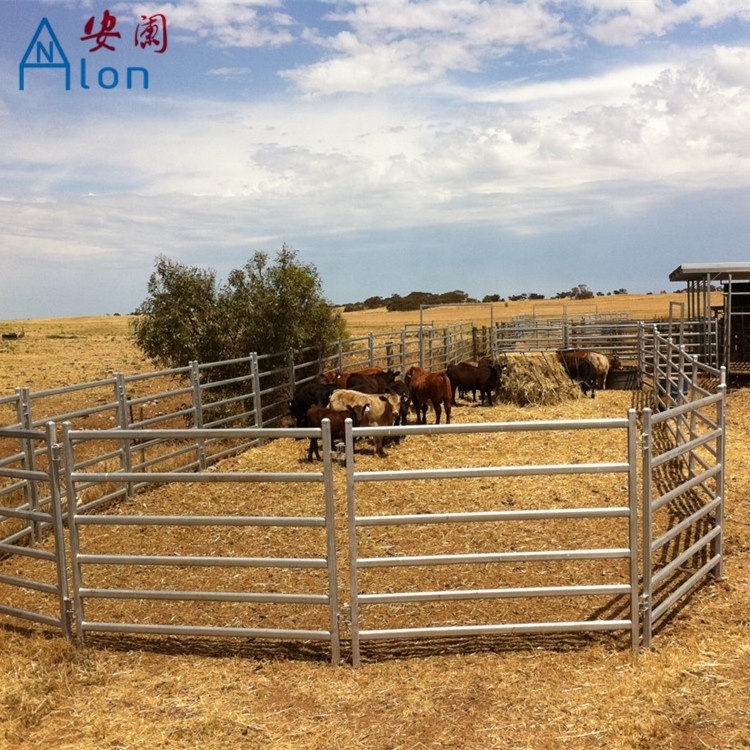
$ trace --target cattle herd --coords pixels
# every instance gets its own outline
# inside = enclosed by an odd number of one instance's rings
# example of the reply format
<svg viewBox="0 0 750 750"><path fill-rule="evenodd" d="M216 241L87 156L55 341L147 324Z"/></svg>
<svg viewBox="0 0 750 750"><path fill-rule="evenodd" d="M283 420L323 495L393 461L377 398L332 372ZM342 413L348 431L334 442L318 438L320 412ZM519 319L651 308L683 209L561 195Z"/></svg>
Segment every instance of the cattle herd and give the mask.
<svg viewBox="0 0 750 750"><path fill-rule="evenodd" d="M442 372L428 372L416 366L410 367L404 375L391 369L370 368L338 373L328 373L305 383L295 390L289 403L290 411L296 427L320 427L324 419L330 420L332 440L343 440L346 419L351 419L354 426L389 426L406 424L410 410L417 414L417 424L427 424L427 413L431 405L435 415L435 423L439 424L444 411L446 423L450 423L452 407L456 405L456 397L467 398L470 392L474 402L478 391L481 404L493 405L493 395L500 384L505 365L500 365L485 357L476 362L462 362L450 365ZM596 389L605 389L608 371L621 368L619 357L582 349L557 350L557 358L566 373L594 398ZM311 438L307 460L321 459L316 439ZM374 439L376 455L384 456L382 436Z"/></svg>

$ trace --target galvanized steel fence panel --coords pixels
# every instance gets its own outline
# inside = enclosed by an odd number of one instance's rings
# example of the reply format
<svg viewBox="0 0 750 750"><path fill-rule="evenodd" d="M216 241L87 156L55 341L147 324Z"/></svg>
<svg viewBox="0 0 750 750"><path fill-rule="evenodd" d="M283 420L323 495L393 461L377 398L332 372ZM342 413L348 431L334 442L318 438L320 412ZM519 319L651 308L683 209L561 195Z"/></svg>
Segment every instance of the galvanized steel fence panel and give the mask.
<svg viewBox="0 0 750 750"><path fill-rule="evenodd" d="M639 626L638 607L636 442L636 412L630 409L627 419L497 423L421 426L394 428L354 428L349 421L346 431L346 449L352 653L353 665L360 664L361 642L388 639L418 639L516 633L556 633L615 630L629 630L633 648L637 647ZM357 471L354 467L354 439L371 434L410 436L545 431L555 430L580 431L594 429L622 430L626 438L626 456L623 462L606 463L510 466L506 465L394 471ZM584 507L573 509L536 509L520 511L490 511L469 513L438 513L362 515L357 512L357 488L364 483L380 482L399 483L423 480L434 481L459 478L581 476L594 473L623 474L627 483L627 503L621 506ZM506 549L476 554L442 554L428 550L419 555L393 555L388 547L378 556L361 557L358 550L360 534L373 527L440 525L460 525L465 528L467 544L471 547L471 531L477 524L578 519L582 518L626 519L627 529L619 548L557 549L516 552ZM360 571L367 569L386 570L405 566L488 565L542 561L585 560L619 559L627 561L628 575L618 584L603 586L598 584L559 586L500 587L491 589L460 589L433 591L373 591L374 582L369 584L367 593L360 593ZM362 608L374 605L405 603L415 604L448 601L535 597L590 597L599 595L627 597L629 616L616 619L593 616L578 621L506 623L498 622L468 625L363 629L360 620Z"/></svg>
<svg viewBox="0 0 750 750"><path fill-rule="evenodd" d="M56 443L54 425L48 424L43 431L36 431L2 428L0 434L1 439L16 439L41 446L33 452L43 456L45 465L38 470L14 469L5 461L0 467L0 477L36 484L48 484L50 489L49 499L44 508L26 503L11 507L0 506L0 523L16 522L20 529L0 542L0 556L20 555L38 561L36 578L18 575L0 574L0 584L11 592L5 602L0 603L0 613L57 628L69 639L72 635L71 617L63 527L63 515L60 491L61 481L59 447ZM43 548L38 543L46 529L51 529L52 548ZM20 595L19 603L13 604L14 594ZM0 500L10 495L3 493Z"/></svg>
<svg viewBox="0 0 750 750"><path fill-rule="evenodd" d="M67 475L68 521L70 530L73 597L77 633L82 640L94 632L326 641L330 644L332 662L339 662L338 601L332 473L332 451L330 425L327 419L321 430L263 430L263 439L321 436L323 460L322 472L169 472L148 474L148 483L302 483L319 485L321 492L320 515L304 517L269 515L191 515L189 511L167 515L117 515L95 512L91 505L80 502L79 487L89 487L92 483L131 482L142 481L142 474L129 472L70 471ZM321 556L310 558L230 555L226 554L186 555L172 545L168 534L159 537L161 546L159 555L130 555L119 552L118 531L135 526L159 530L183 527L206 529L211 527L263 529L282 528L323 530L325 537L320 547ZM301 604L325 608L328 613L328 630L293 627L265 627L261 624L233 626L218 623L206 624L162 622L148 622L149 614L142 615L142 620L91 620L87 615L87 604L93 600L108 600L231 603L242 604ZM141 589L136 584L115 588L93 585L87 582L95 578L91 568L106 571L119 566L136 566L140 569L162 571L176 567L202 570L220 568L253 570L272 568L290 571L305 569L322 570L327 577L323 591L294 591L288 592L196 590L168 587ZM74 430L67 424L62 435L67 464L76 465L75 450L88 441L137 441L149 430L97 431ZM92 527L106 527L113 552L89 552L83 530ZM213 438L215 430L159 430L160 437L170 442ZM222 429L222 440L249 441L260 439L261 431L257 429Z"/></svg>
<svg viewBox="0 0 750 750"><path fill-rule="evenodd" d="M723 367L718 370L687 354L685 347L654 331L652 362L656 411L647 408L643 412L642 463L643 503L643 594L643 647L650 648L654 626L675 604L709 576L723 577L724 555L723 547L724 525L726 393L726 373ZM716 387L707 387L706 383L719 383Z"/></svg>

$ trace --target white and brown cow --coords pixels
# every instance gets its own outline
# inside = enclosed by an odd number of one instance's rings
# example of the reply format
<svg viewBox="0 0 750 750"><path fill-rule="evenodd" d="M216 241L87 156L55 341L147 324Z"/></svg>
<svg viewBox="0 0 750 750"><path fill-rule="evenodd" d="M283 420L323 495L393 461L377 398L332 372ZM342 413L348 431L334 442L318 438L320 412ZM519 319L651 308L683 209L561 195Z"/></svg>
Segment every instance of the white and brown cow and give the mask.
<svg viewBox="0 0 750 750"><path fill-rule="evenodd" d="M350 407L361 407L365 410L360 426L391 426L396 423L401 401L400 396L394 393L378 394L369 394L347 389L338 389L333 392L330 401L330 407L339 410L344 410ZM385 456L383 449L384 436L372 436L377 456Z"/></svg>

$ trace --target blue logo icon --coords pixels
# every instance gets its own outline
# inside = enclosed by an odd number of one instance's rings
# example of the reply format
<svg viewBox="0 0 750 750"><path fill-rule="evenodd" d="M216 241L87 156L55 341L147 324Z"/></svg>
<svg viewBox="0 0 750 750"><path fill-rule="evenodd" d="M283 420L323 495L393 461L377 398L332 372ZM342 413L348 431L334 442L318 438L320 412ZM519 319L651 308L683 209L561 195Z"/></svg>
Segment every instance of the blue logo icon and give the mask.
<svg viewBox="0 0 750 750"><path fill-rule="evenodd" d="M65 72L65 90L71 90L71 65L51 26L46 18L43 18L36 31L26 51L19 67L19 89L24 91L25 83L25 69L51 69L62 68Z"/></svg>

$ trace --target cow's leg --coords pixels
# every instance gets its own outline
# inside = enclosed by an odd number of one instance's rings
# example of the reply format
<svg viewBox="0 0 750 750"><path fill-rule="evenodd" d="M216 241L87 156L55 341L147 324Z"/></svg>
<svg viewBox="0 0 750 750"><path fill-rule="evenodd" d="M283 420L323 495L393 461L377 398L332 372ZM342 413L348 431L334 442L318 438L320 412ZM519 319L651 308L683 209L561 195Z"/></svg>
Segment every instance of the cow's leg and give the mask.
<svg viewBox="0 0 750 750"><path fill-rule="evenodd" d="M380 457L385 457L386 455L383 448L384 438L380 436L373 438L374 442L376 455Z"/></svg>
<svg viewBox="0 0 750 750"><path fill-rule="evenodd" d="M436 418L435 424L440 424L441 415L442 413L441 406L438 401L433 402L433 407L435 412ZM426 425L426 419L425 422Z"/></svg>
<svg viewBox="0 0 750 750"><path fill-rule="evenodd" d="M311 438L308 451L308 461L312 462L313 458L313 454L315 455L316 459L320 460L320 455L317 444L317 438Z"/></svg>
<svg viewBox="0 0 750 750"><path fill-rule="evenodd" d="M445 404L446 424L450 424L451 411L451 407L450 403L446 400Z"/></svg>

